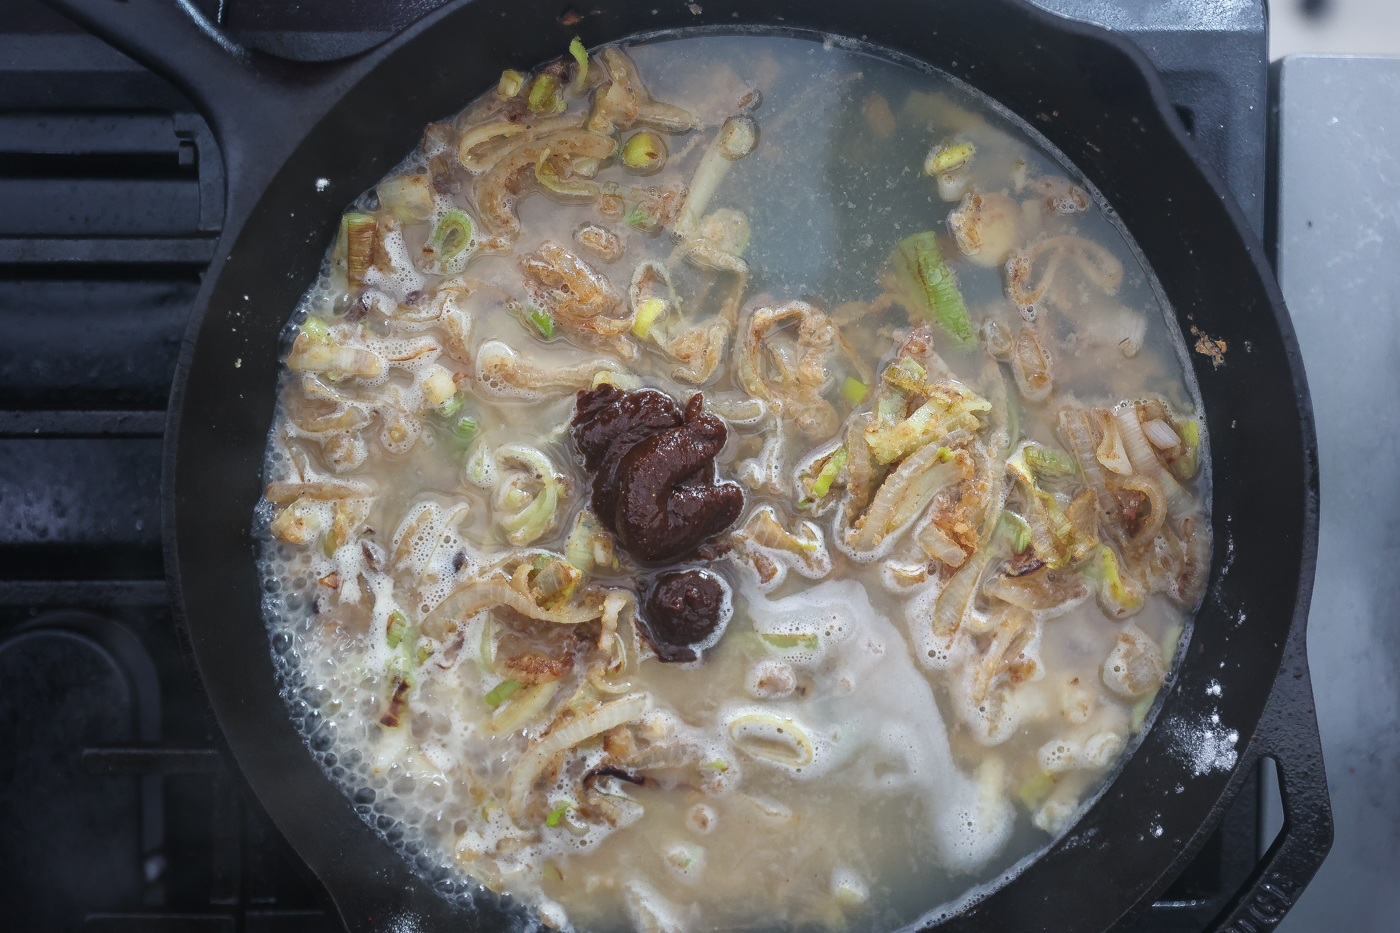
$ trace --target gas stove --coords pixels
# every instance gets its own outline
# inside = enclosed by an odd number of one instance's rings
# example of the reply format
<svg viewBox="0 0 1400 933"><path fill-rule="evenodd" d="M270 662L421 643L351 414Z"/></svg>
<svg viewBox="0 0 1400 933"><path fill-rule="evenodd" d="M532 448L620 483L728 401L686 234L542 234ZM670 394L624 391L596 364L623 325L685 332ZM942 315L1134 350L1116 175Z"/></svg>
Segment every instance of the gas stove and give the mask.
<svg viewBox="0 0 1400 933"><path fill-rule="evenodd" d="M0 369L0 878L0 908L16 928L52 930L190 931L340 930L340 921L315 879L279 835L227 756L166 604L158 494L164 411L181 336L223 220L223 167L207 125L174 88L33 0L11 0L0 12ZM1178 113L1206 160L1225 178L1257 232L1265 232L1269 85L1264 0L1135 4L1105 0L1034 0L1046 9L1114 28L1134 39L1160 69ZM263 0L195 0L194 5L241 43L292 58L329 59L367 49L440 4L438 0L310 0L292 5ZM1248 783L1198 857L1132 930L1202 931L1251 872L1274 831L1271 775Z"/></svg>

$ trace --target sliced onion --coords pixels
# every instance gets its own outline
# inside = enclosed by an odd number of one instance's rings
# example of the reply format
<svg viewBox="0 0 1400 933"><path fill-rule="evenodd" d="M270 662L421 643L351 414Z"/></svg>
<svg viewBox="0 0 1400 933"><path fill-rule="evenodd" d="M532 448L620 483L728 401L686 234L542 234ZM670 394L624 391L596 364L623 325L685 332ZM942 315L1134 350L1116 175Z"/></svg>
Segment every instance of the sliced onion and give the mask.
<svg viewBox="0 0 1400 933"><path fill-rule="evenodd" d="M510 777L509 786L508 812L515 821L519 822L527 798L541 774L556 755L592 737L639 718L646 709L649 697L645 694L634 694L603 705L593 712L564 726L544 737L523 755Z"/></svg>
<svg viewBox="0 0 1400 933"><path fill-rule="evenodd" d="M330 500L369 497L373 495L371 488L366 484L356 481L331 480L300 483L279 481L268 484L264 495L267 500L276 503L290 502L302 497L319 500Z"/></svg>
<svg viewBox="0 0 1400 933"><path fill-rule="evenodd" d="M1161 487L1166 498L1167 510L1173 515L1182 516L1195 512L1199 506L1195 500L1162 465L1146 437L1136 404L1123 404L1114 414L1114 420L1130 461L1137 472L1157 482Z"/></svg>
<svg viewBox="0 0 1400 933"><path fill-rule="evenodd" d="M659 747L653 746L646 752L628 762L632 771L639 772L680 769L696 761L698 753L695 747L689 744L672 744Z"/></svg>
<svg viewBox="0 0 1400 933"><path fill-rule="evenodd" d="M791 768L800 768L810 764L815 758L815 748L803 729L791 717L768 713L750 713L737 716L728 722L727 729L731 740L737 748L753 757Z"/></svg>
<svg viewBox="0 0 1400 933"><path fill-rule="evenodd" d="M515 397L533 399L543 392L568 392L591 388L599 373L608 373L619 378L629 375L621 365L608 358L599 358L572 365L541 367L528 362L510 346L499 340L488 340L479 347L475 367L478 384L485 393L497 397Z"/></svg>
<svg viewBox="0 0 1400 933"><path fill-rule="evenodd" d="M730 394L716 394L706 398L706 404L709 409L732 425L746 426L758 423L768 411L768 406L763 400L746 395Z"/></svg>
<svg viewBox="0 0 1400 933"><path fill-rule="evenodd" d="M356 431L368 424L371 415L360 405L338 404L334 411L325 415L305 414L300 422L293 420L293 424L299 432L312 435Z"/></svg>
<svg viewBox="0 0 1400 933"><path fill-rule="evenodd" d="M676 225L675 232L683 241L694 234L715 192L732 165L734 161L724 153L724 130L720 130L707 148L698 165L690 183L685 203Z"/></svg>
<svg viewBox="0 0 1400 933"><path fill-rule="evenodd" d="M915 540L929 558L938 560L950 567L955 569L961 566L967 558L967 553L940 528L932 522L933 515L931 511L915 532ZM921 564L921 569L927 569Z"/></svg>
<svg viewBox="0 0 1400 933"><path fill-rule="evenodd" d="M1103 438L1097 449L1097 459L1105 467L1113 472L1123 476L1129 476L1133 474L1132 464L1127 455L1116 427L1111 416L1104 413L1101 418L1101 424L1103 428Z"/></svg>
<svg viewBox="0 0 1400 933"><path fill-rule="evenodd" d="M589 666L586 675L588 683L596 690L605 695L616 695L630 692L632 686L630 682L613 683L605 679L603 663L595 662ZM620 638L614 640L621 642Z"/></svg>
<svg viewBox="0 0 1400 933"><path fill-rule="evenodd" d="M528 596L513 588L504 577L494 574L489 577L468 582L436 608L423 622L423 629L429 633L442 630L447 622L471 617L483 609L499 606L506 606L530 618L560 624L577 624L599 618L603 612L601 607L590 608L578 604L551 609L544 609L535 604Z"/></svg>
<svg viewBox="0 0 1400 933"><path fill-rule="evenodd" d="M1024 657L1024 671L1020 680L1037 679L1036 670L1039 666L1039 645L1042 623L1030 612L1018 607L1010 609L993 620L995 633L980 663L973 670L970 694L979 706L983 704L992 685L1001 675L1009 673L1011 667L1018 658Z"/></svg>
<svg viewBox="0 0 1400 933"><path fill-rule="evenodd" d="M1152 419L1142 424L1143 432L1151 443L1159 449L1166 450L1176 447L1180 444L1180 439L1174 430L1165 421L1158 419Z"/></svg>
<svg viewBox="0 0 1400 933"><path fill-rule="evenodd" d="M558 687L557 682L552 682L529 685L517 692L502 709L498 710L485 725L484 729L489 734L495 736L510 735L536 718L545 709L556 694Z"/></svg>
<svg viewBox="0 0 1400 933"><path fill-rule="evenodd" d="M1165 520L1167 508L1165 495L1160 485L1153 480L1143 475L1134 475L1117 481L1119 487L1142 493L1148 501L1150 510L1147 520L1138 533L1123 543L1131 550L1137 550L1149 543L1157 536Z"/></svg>
<svg viewBox="0 0 1400 933"><path fill-rule="evenodd" d="M479 124L463 129L458 139L458 158L462 165L470 171L479 172L490 168L513 144L504 142L510 137L525 130L525 125L512 123L507 120L496 120ZM477 148L490 141L496 141L489 155L474 152Z"/></svg>
<svg viewBox="0 0 1400 933"><path fill-rule="evenodd" d="M952 458L941 462L938 445L930 444L904 460L880 487L859 528L840 529L857 559L870 559L883 555L885 542L894 538L917 517L941 489L970 477L973 472L970 457L962 450L955 451Z"/></svg>
<svg viewBox="0 0 1400 933"><path fill-rule="evenodd" d="M1006 326L990 317L983 321L982 334L987 351L993 358L999 361L1008 361L1011 357L1013 345L1013 338Z"/></svg>
<svg viewBox="0 0 1400 933"><path fill-rule="evenodd" d="M951 577L937 598L932 621L932 631L940 646L946 649L951 645L974 603L982 576L992 556L992 548L981 547L976 554Z"/></svg>
<svg viewBox="0 0 1400 933"><path fill-rule="evenodd" d="M1064 580L1052 580L1046 567L1025 576L1016 577L999 574L988 579L983 588L986 594L1022 609L1037 612L1061 610L1053 614L1058 615L1087 599L1089 592L1088 586L1080 576L1076 575Z"/></svg>
<svg viewBox="0 0 1400 933"><path fill-rule="evenodd" d="M1032 328L1024 326L1019 331L1012 349L1011 361L1017 385L1024 399L1032 403L1037 403L1047 398L1053 390L1052 360L1039 336Z"/></svg>
<svg viewBox="0 0 1400 933"><path fill-rule="evenodd" d="M506 444L495 451L496 466L499 474L516 473L519 479L500 483L493 501L497 521L510 543L518 547L528 545L553 528L556 522L556 511L563 488L564 477L555 471L553 465L546 456L534 448L517 444ZM527 501L516 511L504 499L509 492L522 489L521 481L540 483L539 491L527 496Z"/></svg>
<svg viewBox="0 0 1400 933"><path fill-rule="evenodd" d="M1103 473L1098 460L1088 412L1083 408L1072 406L1061 410L1059 417L1060 431L1081 469L1086 483L1095 494L1101 518L1109 528L1117 528L1121 513L1116 499L1109 494Z"/></svg>
<svg viewBox="0 0 1400 933"><path fill-rule="evenodd" d="M905 561L890 559L881 564L881 581L887 591L896 595L907 593L927 582L929 577L929 563L925 561ZM959 554L963 553L959 548Z"/></svg>
<svg viewBox="0 0 1400 933"><path fill-rule="evenodd" d="M304 333L298 335L286 360L287 367L297 372L336 373L355 376L378 377L385 371L385 360L370 350L313 340Z"/></svg>
<svg viewBox="0 0 1400 933"><path fill-rule="evenodd" d="M1209 573L1211 543L1209 530L1199 516L1189 516L1182 519L1180 528L1182 551L1181 569L1177 575L1174 587L1169 591L1169 595L1183 608L1193 608L1204 593Z"/></svg>
<svg viewBox="0 0 1400 933"><path fill-rule="evenodd" d="M762 590L777 586L784 579L789 568L808 579L822 579L832 570L832 563L819 526L809 521L797 521L796 531L790 532L779 521L772 507L766 505L759 508L731 538L738 554L748 558L758 575Z"/></svg>

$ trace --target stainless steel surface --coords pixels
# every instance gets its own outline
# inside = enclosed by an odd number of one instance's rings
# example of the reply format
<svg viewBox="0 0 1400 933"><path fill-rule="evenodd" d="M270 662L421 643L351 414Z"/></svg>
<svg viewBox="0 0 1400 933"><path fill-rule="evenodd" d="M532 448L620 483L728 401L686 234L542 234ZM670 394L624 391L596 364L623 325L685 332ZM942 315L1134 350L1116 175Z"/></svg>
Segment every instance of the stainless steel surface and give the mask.
<svg viewBox="0 0 1400 933"><path fill-rule="evenodd" d="M1400 53L1400 4L1392 0L1273 0L1270 11L1270 54L1273 59L1296 53L1344 53L1391 54Z"/></svg>
<svg viewBox="0 0 1400 933"><path fill-rule="evenodd" d="M1398 929L1400 919L1400 574L1390 562L1400 555L1400 267L1400 57L1291 56L1282 61L1278 78L1278 274L1302 348L1315 410L1320 449L1321 525L1317 573L1309 626L1309 658L1336 825L1335 843L1327 862L1280 928L1285 933L1376 933Z"/></svg>

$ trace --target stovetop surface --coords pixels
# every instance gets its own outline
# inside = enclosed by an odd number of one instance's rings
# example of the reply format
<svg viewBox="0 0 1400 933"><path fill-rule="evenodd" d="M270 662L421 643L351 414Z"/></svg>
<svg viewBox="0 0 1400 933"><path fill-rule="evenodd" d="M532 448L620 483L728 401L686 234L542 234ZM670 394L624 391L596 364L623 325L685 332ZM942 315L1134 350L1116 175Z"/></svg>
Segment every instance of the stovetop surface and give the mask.
<svg viewBox="0 0 1400 933"><path fill-rule="evenodd" d="M208 129L186 99L160 79L32 0L12 0L0 8L0 333L0 631L0 878L0 908L17 928L59 931L306 931L342 929L323 891L272 825L224 751L165 601L158 493L164 410L182 333L223 219L222 165ZM1179 114L1209 162L1228 181L1258 231L1264 224L1266 40L1262 0L1222 0L1205 19L1181 3L1149 4L1128 13L1100 0L1035 0L1046 8L1111 26L1133 37L1160 67ZM195 0L195 5L241 42L292 57L328 59L370 47L440 4L440 0ZM1250 872L1259 847L1259 807L1251 782L1191 868L1133 928L1140 931L1199 931Z"/></svg>
<svg viewBox="0 0 1400 933"><path fill-rule="evenodd" d="M1277 272L1302 348L1317 422L1321 500L1317 577L1310 613L1308 652L1336 831L1332 853L1280 929L1288 933L1343 930L1367 933L1395 930L1400 912L1400 623L1400 577L1391 561L1400 549L1400 495L1394 465L1400 452L1400 262L1400 57L1291 56L1281 61L1277 77L1278 141Z"/></svg>

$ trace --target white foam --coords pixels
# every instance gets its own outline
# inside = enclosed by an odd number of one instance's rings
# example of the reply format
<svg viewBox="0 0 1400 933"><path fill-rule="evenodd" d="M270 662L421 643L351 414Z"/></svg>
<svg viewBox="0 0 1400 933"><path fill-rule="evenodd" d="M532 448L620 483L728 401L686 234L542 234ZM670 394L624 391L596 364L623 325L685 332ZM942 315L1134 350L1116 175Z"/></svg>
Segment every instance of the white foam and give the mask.
<svg viewBox="0 0 1400 933"><path fill-rule="evenodd" d="M853 870L845 866L838 866L833 870L831 882L831 890L834 897L845 906L854 907L865 903L869 898L869 888L866 882Z"/></svg>
<svg viewBox="0 0 1400 933"><path fill-rule="evenodd" d="M678 908L648 885L634 879L623 886L624 899L633 928L640 933L686 933L687 927Z"/></svg>
<svg viewBox="0 0 1400 933"><path fill-rule="evenodd" d="M865 794L873 785L915 794L922 803L926 823L944 863L953 871L971 871L1001 850L1012 832L1012 809L1000 787L994 791L956 769L933 690L915 665L907 644L889 620L874 609L861 583L849 579L825 581L803 592L773 602L754 590L741 590L756 631L779 634L820 633L818 649L775 649L775 655L814 676L815 688L802 704L765 704L763 710L799 716L818 752L810 772L825 774L829 784L850 786ZM844 646L840 652L828 652L835 644ZM729 718L736 710L724 709L722 715Z"/></svg>
<svg viewBox="0 0 1400 933"><path fill-rule="evenodd" d="M402 303L411 292L424 290L427 280L418 272L411 258L401 228L395 227L382 234L381 242L389 263L389 268L380 268L378 264L371 267L364 277L365 284L378 288L394 297L396 301Z"/></svg>
<svg viewBox="0 0 1400 933"><path fill-rule="evenodd" d="M535 906L540 915L541 921L546 927L556 930L568 930L572 929L567 913L561 905L554 901L547 899L541 899L536 902Z"/></svg>
<svg viewBox="0 0 1400 933"><path fill-rule="evenodd" d="M767 599L756 587L747 587L747 611L758 634L793 640L791 648L780 642L773 645L774 653L795 666L813 667L835 646L845 643L855 632L860 612L874 613L864 589L859 582L847 579L829 581L775 601Z"/></svg>
<svg viewBox="0 0 1400 933"><path fill-rule="evenodd" d="M687 886L699 885L703 877L705 866L705 849L693 843L675 842L664 847L662 860L671 876L680 883Z"/></svg>
<svg viewBox="0 0 1400 933"><path fill-rule="evenodd" d="M714 831L718 818L716 811L711 807L702 803L697 803L687 811L686 824L689 829L698 835L706 835Z"/></svg>
<svg viewBox="0 0 1400 933"><path fill-rule="evenodd" d="M796 674L788 663L775 659L763 659L755 664L750 670L745 682L747 693L756 699L773 700L783 699L791 695L796 688Z"/></svg>
<svg viewBox="0 0 1400 933"><path fill-rule="evenodd" d="M999 852L1012 832L1014 813L1004 793L1004 766L999 758L990 757L983 759L972 793L965 793L939 816L939 827L942 832L943 855L951 870L966 872L974 870Z"/></svg>
<svg viewBox="0 0 1400 933"><path fill-rule="evenodd" d="M540 396L540 391L515 386L501 378L499 370L521 366L520 355L512 348L500 340L486 340L478 347L474 369L478 386L486 395L506 399L534 399Z"/></svg>
<svg viewBox="0 0 1400 933"><path fill-rule="evenodd" d="M497 468L493 449L483 441L478 441L473 447L470 453L463 461L462 478L468 483L478 488L490 490L495 488L499 480L499 472Z"/></svg>

